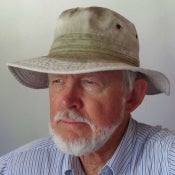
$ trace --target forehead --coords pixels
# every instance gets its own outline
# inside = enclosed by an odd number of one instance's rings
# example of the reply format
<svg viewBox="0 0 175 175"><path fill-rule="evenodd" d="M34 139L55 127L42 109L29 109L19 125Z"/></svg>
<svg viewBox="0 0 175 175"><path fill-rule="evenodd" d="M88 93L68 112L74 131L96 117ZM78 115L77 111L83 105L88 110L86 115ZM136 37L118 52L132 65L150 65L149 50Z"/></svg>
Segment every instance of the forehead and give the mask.
<svg viewBox="0 0 175 175"><path fill-rule="evenodd" d="M105 71L93 72L89 73L75 74L48 74L49 79L50 78L63 77L70 77L70 76L74 78L82 78L87 77L98 78L109 79L118 78L122 78L123 73L121 73L123 72L119 70L117 71Z"/></svg>

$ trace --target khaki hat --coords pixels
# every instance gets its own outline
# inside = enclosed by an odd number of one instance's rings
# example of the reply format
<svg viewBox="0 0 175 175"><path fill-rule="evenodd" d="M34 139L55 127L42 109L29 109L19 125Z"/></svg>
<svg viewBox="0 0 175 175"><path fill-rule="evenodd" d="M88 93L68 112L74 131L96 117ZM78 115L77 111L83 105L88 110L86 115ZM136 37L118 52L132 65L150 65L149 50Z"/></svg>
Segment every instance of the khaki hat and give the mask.
<svg viewBox="0 0 175 175"><path fill-rule="evenodd" d="M151 95L158 94L163 92L168 95L170 87L167 77L163 74L157 71L141 68L139 62L139 43L137 33L134 25L121 15L109 9L100 7L89 7L85 8L77 8L69 9L63 12L58 19L53 42L48 56L39 57L30 59L22 60L7 64L10 70L21 83L27 87L39 89L48 87L48 73L57 74L78 74L102 71L121 70L129 70L135 72L139 72L145 75L148 82L148 89L147 94Z"/></svg>

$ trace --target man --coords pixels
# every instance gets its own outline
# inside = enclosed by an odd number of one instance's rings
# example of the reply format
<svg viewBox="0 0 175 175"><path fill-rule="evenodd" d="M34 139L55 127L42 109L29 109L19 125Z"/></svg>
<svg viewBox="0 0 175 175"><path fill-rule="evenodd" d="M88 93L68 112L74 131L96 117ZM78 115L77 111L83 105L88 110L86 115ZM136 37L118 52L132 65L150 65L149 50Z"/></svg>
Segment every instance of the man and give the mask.
<svg viewBox="0 0 175 175"><path fill-rule="evenodd" d="M77 8L66 10L60 15L56 29L54 41L48 56L15 62L8 64L10 70L19 81L26 86L37 89L49 87L50 105L50 127L51 137L35 141L4 156L0 160L0 175L43 175L47 174L52 175L98 175L166 175L175 174L175 135L169 131L158 127L154 127L139 123L132 119L131 114L141 103L145 95L150 95L162 93L169 95L169 83L167 78L161 73L156 71L145 69L139 67L139 47L137 34L134 25L129 21L115 12L105 8L95 7L90 7L86 8Z"/></svg>

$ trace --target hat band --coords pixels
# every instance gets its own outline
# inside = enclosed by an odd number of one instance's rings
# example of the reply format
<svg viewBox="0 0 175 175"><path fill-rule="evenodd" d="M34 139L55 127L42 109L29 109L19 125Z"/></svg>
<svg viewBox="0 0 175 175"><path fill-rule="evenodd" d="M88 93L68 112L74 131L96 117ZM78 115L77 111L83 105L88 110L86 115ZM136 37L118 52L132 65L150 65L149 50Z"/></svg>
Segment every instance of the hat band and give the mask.
<svg viewBox="0 0 175 175"><path fill-rule="evenodd" d="M61 58L68 59L78 58L78 61L82 62L86 62L90 60L90 56L92 59L99 59L99 61L111 62L120 62L125 63L131 66L134 66L139 67L139 65L138 56L134 54L133 49L134 48L125 48L121 45L118 43L112 43L110 42L106 39L104 37L93 34L86 34L73 33L69 34L65 34L60 36L54 41L52 46L50 50L49 57Z"/></svg>

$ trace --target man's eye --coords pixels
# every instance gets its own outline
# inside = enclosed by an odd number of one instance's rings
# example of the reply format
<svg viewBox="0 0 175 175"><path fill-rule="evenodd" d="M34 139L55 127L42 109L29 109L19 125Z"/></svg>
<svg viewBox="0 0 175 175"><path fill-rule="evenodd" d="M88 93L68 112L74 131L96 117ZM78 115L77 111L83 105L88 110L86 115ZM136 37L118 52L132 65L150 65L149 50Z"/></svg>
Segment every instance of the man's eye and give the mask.
<svg viewBox="0 0 175 175"><path fill-rule="evenodd" d="M97 80L91 79L84 79L81 83L81 84L84 89L85 90L91 93L96 93L101 91L103 87L102 83Z"/></svg>
<svg viewBox="0 0 175 175"><path fill-rule="evenodd" d="M90 89L91 90L96 89L100 86L98 82L94 80L90 79L84 79L82 82L82 86L86 89Z"/></svg>
<svg viewBox="0 0 175 175"><path fill-rule="evenodd" d="M96 83L95 81L87 79L88 80L83 80L84 84L93 85L97 84Z"/></svg>
<svg viewBox="0 0 175 175"><path fill-rule="evenodd" d="M54 89L55 91L59 91L63 89L64 89L65 85L65 81L62 79L52 79L54 80L50 80L50 88Z"/></svg>
<svg viewBox="0 0 175 175"><path fill-rule="evenodd" d="M54 82L52 83L59 83L57 84L62 83L63 83L63 80L61 79L57 79L52 81Z"/></svg>
<svg viewBox="0 0 175 175"><path fill-rule="evenodd" d="M51 84L54 85L60 85L64 84L64 80L62 79L54 79L56 80L51 80Z"/></svg>
<svg viewBox="0 0 175 175"><path fill-rule="evenodd" d="M96 83L92 80L86 80L86 83L90 84L94 84Z"/></svg>

